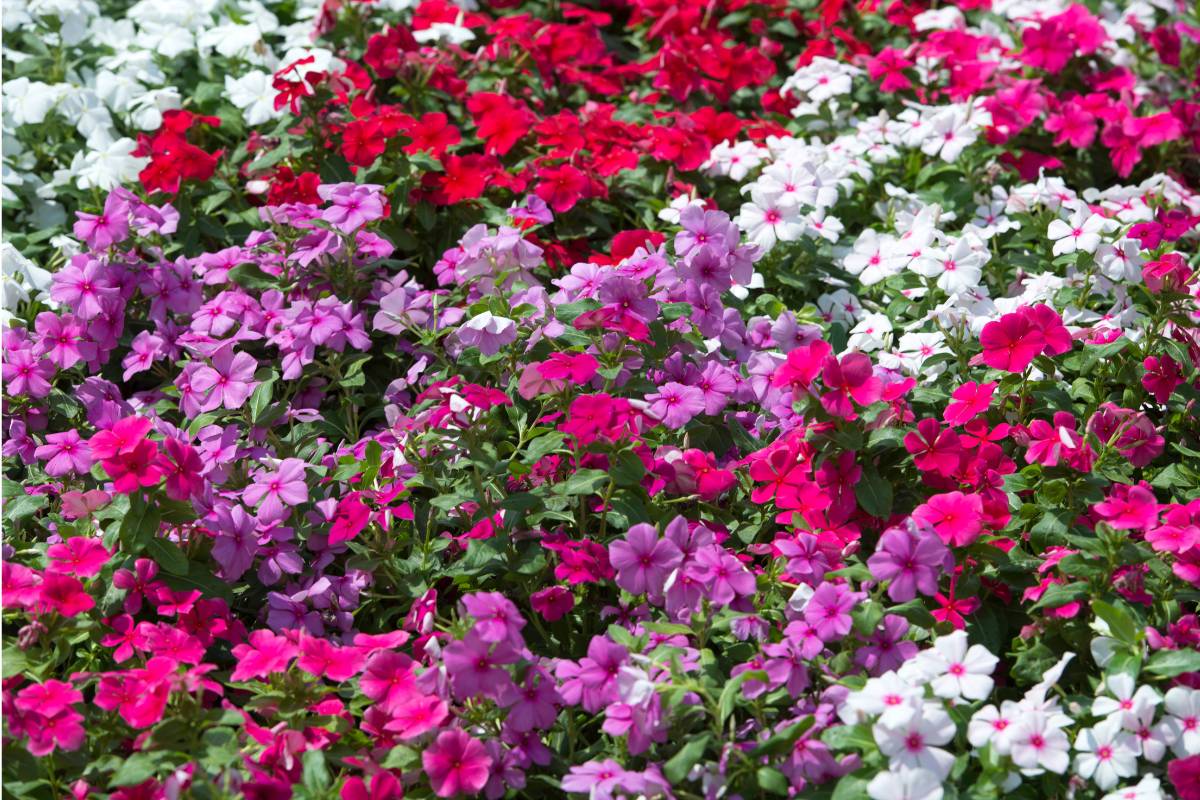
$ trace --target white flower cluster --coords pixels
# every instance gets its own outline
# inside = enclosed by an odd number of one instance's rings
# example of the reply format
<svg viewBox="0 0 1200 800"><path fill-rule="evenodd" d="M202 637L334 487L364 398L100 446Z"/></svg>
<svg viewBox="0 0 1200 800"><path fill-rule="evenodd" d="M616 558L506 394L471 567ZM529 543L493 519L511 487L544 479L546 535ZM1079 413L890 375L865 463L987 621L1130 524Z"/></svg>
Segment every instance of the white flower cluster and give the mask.
<svg viewBox="0 0 1200 800"><path fill-rule="evenodd" d="M295 11L297 22L284 25L260 0L140 0L118 18L105 17L91 0L33 0L4 3L6 78L3 87L3 199L14 203L21 188L33 228L60 226L67 217L56 198L64 186L103 191L134 182L147 161L134 155L137 132L158 130L165 111L181 108L184 97L195 98L200 84L210 84L242 113L245 124L257 125L276 117L271 72L310 53L319 61L310 68L327 68L335 61L332 53L311 47L312 19L321 8L318 0L300 0ZM65 153L51 152L40 145L47 140L72 141L61 133L49 138L39 126L55 123L73 128L79 139ZM45 55L21 50L21 43L37 42L53 54L54 69L44 73ZM38 71L22 75L25 62L38 65Z"/></svg>
<svg viewBox="0 0 1200 800"><path fill-rule="evenodd" d="M1068 771L1110 793L1105 800L1163 800L1158 779L1146 775L1135 785L1117 789L1121 781L1139 776L1138 760L1159 764L1171 751L1179 758L1200 754L1200 691L1177 685L1164 694L1120 671L1105 676L1088 710L1072 704L1069 712L1052 692L1074 655L1068 652L1019 701L1007 700L982 706L971 715L965 733L974 757L983 758L986 751L1003 760L1005 791L1012 791L1025 780L1049 772L1063 775ZM875 775L867 790L872 800L939 800L955 760L950 745L960 731L949 711L955 707L989 699L995 686L991 674L999 660L981 645L969 645L965 631L941 637L896 670L868 680L863 688L850 694L838 712L846 724L868 723L880 752L888 759L889 771Z"/></svg>

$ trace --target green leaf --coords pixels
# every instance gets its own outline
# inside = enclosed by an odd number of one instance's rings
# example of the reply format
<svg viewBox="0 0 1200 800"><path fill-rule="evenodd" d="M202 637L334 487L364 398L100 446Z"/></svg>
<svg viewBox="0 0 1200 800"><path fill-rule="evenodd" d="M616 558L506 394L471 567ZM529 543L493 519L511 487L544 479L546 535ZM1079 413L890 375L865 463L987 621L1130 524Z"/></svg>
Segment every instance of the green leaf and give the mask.
<svg viewBox="0 0 1200 800"><path fill-rule="evenodd" d="M154 776L157 768L158 755L149 753L136 753L125 760L114 774L109 783L113 787L134 786L142 783Z"/></svg>
<svg viewBox="0 0 1200 800"><path fill-rule="evenodd" d="M880 476L873 466L863 467L861 478L855 486L855 494L861 508L870 515L879 518L885 518L890 516L893 503L893 490L891 484Z"/></svg>
<svg viewBox="0 0 1200 800"><path fill-rule="evenodd" d="M1146 666L1145 671L1163 678L1171 678L1184 673L1200 671L1200 651L1192 650L1160 650L1152 656Z"/></svg>
<svg viewBox="0 0 1200 800"><path fill-rule="evenodd" d="M161 516L156 506L149 505L140 494L131 496L129 511L122 521L118 532L122 550L127 555L138 555L145 551L149 542L155 538L161 524Z"/></svg>
<svg viewBox="0 0 1200 800"><path fill-rule="evenodd" d="M257 425L264 421L265 413L271 404L275 382L274 376L259 384L251 395L249 406L251 421Z"/></svg>
<svg viewBox="0 0 1200 800"><path fill-rule="evenodd" d="M313 796L319 796L330 786L331 778L325 759L324 752L315 748L304 752L302 759L302 782L305 789Z"/></svg>
<svg viewBox="0 0 1200 800"><path fill-rule="evenodd" d="M1098 617L1107 624L1113 637L1127 644L1132 644L1136 642L1137 634L1137 627L1131 617L1124 609L1104 601L1096 600L1091 603L1092 609Z"/></svg>
<svg viewBox="0 0 1200 800"><path fill-rule="evenodd" d="M255 264L245 263L236 266L229 270L228 278L244 288L251 289L269 289L277 287L278 279L265 272Z"/></svg>
<svg viewBox="0 0 1200 800"><path fill-rule="evenodd" d="M787 795L789 791L789 782L782 772L776 769L764 766L759 768L756 773L756 779L760 788L770 793L778 795Z"/></svg>
<svg viewBox="0 0 1200 800"><path fill-rule="evenodd" d="M641 459L631 451L623 451L617 455L611 467L612 477L618 486L632 486L638 484L646 473L645 467Z"/></svg>
<svg viewBox="0 0 1200 800"><path fill-rule="evenodd" d="M788 726L777 732L764 742L756 747L751 752L751 756L755 758L770 755L779 755L789 752L793 747L797 739L813 726L816 718L810 715L799 721Z"/></svg>
<svg viewBox="0 0 1200 800"><path fill-rule="evenodd" d="M596 469L584 469L576 472L564 482L555 485L554 491L559 494L564 494L569 496L593 494L609 480L608 472Z"/></svg>
<svg viewBox="0 0 1200 800"><path fill-rule="evenodd" d="M47 505L48 499L46 495L34 495L22 494L8 499L4 504L4 517L13 522L29 517Z"/></svg>
<svg viewBox="0 0 1200 800"><path fill-rule="evenodd" d="M739 674L726 683L721 693L718 705L719 721L722 727L733 711L742 685L750 679L766 683L769 680L765 671L761 670L751 670Z"/></svg>
<svg viewBox="0 0 1200 800"><path fill-rule="evenodd" d="M1050 586L1031 610L1043 608L1058 608L1073 602L1085 599L1088 595L1088 585L1083 582L1075 582L1067 584L1055 584Z"/></svg>
<svg viewBox="0 0 1200 800"><path fill-rule="evenodd" d="M186 576L189 571L189 559L177 545L169 540L153 536L146 544L145 552L161 567L167 572L177 576Z"/></svg>
<svg viewBox="0 0 1200 800"><path fill-rule="evenodd" d="M709 743L710 736L706 734L692 739L671 758L664 765L664 774L673 785L684 781L693 765L702 757Z"/></svg>

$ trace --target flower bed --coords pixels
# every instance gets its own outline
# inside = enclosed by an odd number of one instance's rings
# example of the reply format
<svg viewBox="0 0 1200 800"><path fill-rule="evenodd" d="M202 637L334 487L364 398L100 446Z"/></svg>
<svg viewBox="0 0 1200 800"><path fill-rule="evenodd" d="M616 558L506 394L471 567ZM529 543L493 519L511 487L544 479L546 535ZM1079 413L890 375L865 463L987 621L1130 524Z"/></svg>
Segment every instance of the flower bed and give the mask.
<svg viewBox="0 0 1200 800"><path fill-rule="evenodd" d="M761 0L566 2L144 2L18 3L4 11L4 787L13 797L218 798L558 797L927 799L1200 797L1200 285L1196 244L1200 210L1200 21L1168 0L1127 5L965 0L952 4Z"/></svg>

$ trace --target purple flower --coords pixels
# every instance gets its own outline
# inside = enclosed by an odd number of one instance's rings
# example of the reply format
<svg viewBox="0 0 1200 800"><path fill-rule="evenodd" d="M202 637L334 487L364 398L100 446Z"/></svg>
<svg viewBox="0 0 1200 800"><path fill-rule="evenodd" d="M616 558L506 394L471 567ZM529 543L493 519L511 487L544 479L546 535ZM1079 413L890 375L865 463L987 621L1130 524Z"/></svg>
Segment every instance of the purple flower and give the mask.
<svg viewBox="0 0 1200 800"><path fill-rule="evenodd" d="M588 646L587 656L576 663L569 660L560 660L556 666L556 676L560 682L560 690L565 702L572 705L582 704L585 710L595 713L617 700L617 678L621 668L629 658L628 650L603 636L594 636Z"/></svg>
<svg viewBox="0 0 1200 800"><path fill-rule="evenodd" d="M317 192L320 198L332 204L322 212L321 218L347 234L373 220L382 218L384 214L384 201L381 192L382 186L371 184L356 185L352 183L345 182L340 184L318 186Z"/></svg>
<svg viewBox="0 0 1200 800"><path fill-rule="evenodd" d="M515 341L517 337L517 325L512 319L494 316L491 312L483 312L463 324L457 331L457 337L464 346L477 347L484 356L494 355L503 347Z"/></svg>
<svg viewBox="0 0 1200 800"><path fill-rule="evenodd" d="M479 592L463 596L462 601L468 614L475 618L474 630L483 641L490 642L508 641L519 647L522 643L521 630L526 624L516 606L502 594L498 592Z"/></svg>
<svg viewBox="0 0 1200 800"><path fill-rule="evenodd" d="M81 437L76 429L72 429L67 432L47 434L46 443L35 450L35 457L41 460L48 460L45 470L48 475L57 477L71 473L86 475L94 463L89 446Z"/></svg>
<svg viewBox="0 0 1200 800"><path fill-rule="evenodd" d="M680 215L680 224L684 229L675 235L674 246L677 257L685 259L693 250L706 245L726 252L737 243L739 236L738 230L725 212L706 210L701 206L693 205L683 209Z"/></svg>
<svg viewBox="0 0 1200 800"><path fill-rule="evenodd" d="M731 370L717 361L711 361L706 364L696 385L703 395L705 404L704 412L712 417L718 414L729 404L729 397L737 390L737 383Z"/></svg>
<svg viewBox="0 0 1200 800"><path fill-rule="evenodd" d="M880 538L875 553L868 558L867 564L872 576L879 581L891 581L887 591L890 598L897 602L906 602L913 599L918 592L928 596L937 594L939 576L953 565L953 556L934 531L918 527L910 522L908 527L894 527L884 532Z"/></svg>
<svg viewBox="0 0 1200 800"><path fill-rule="evenodd" d="M561 781L562 791L570 793L587 794L591 797L602 798L611 796L611 792L619 785L626 774L625 769L613 759L607 759L603 761L590 761L580 765L573 765Z"/></svg>
<svg viewBox="0 0 1200 800"><path fill-rule="evenodd" d="M889 614L884 617L881 625L874 633L866 646L859 647L855 653L855 662L866 669L871 674L877 676L891 670L898 669L906 661L916 655L919 649L916 643L903 639L909 628L908 622L902 617Z"/></svg>
<svg viewBox="0 0 1200 800"><path fill-rule="evenodd" d="M677 262L676 271L685 280L705 285L717 291L727 291L732 285L731 273L724 254L711 246L702 246L690 252L688 256Z"/></svg>
<svg viewBox="0 0 1200 800"><path fill-rule="evenodd" d="M844 636L849 632L852 626L851 611L862 597L861 593L852 591L842 584L823 582L816 590L804 610L805 621L813 627L822 641L829 642Z"/></svg>
<svg viewBox="0 0 1200 800"><path fill-rule="evenodd" d="M238 503L217 508L215 512L216 518L215 522L216 536L211 552L212 556L221 566L221 576L228 581L238 580L251 566L258 549L257 533L257 521Z"/></svg>
<svg viewBox="0 0 1200 800"><path fill-rule="evenodd" d="M642 282L619 276L614 276L606 279L600 288L599 299L605 306L614 308L623 313L629 313L645 322L649 322L658 316L658 305L656 301L647 297L646 285Z"/></svg>
<svg viewBox="0 0 1200 800"><path fill-rule="evenodd" d="M133 375L149 369L153 362L163 356L164 342L162 338L147 331L142 331L136 336L131 344L129 354L122 360L122 365L125 369L123 379L127 382Z"/></svg>
<svg viewBox="0 0 1200 800"><path fill-rule="evenodd" d="M705 410L705 394L697 387L684 385L676 382L667 382L661 386L658 392L646 396L646 400L649 404L648 413L661 420L668 429L679 429L695 416Z"/></svg>
<svg viewBox="0 0 1200 800"><path fill-rule="evenodd" d="M501 704L507 706L505 723L516 731L521 732L537 729L547 729L553 725L557 717L557 704L561 703L562 699L556 689L554 681L546 672L539 668L530 668L527 673L525 679L521 685L510 684L507 696L503 698Z"/></svg>
<svg viewBox="0 0 1200 800"><path fill-rule="evenodd" d="M258 518L263 521L271 521L283 518L286 514L284 505L295 506L308 501L308 492L305 480L305 462L295 457L281 460L276 471L260 471L255 477L255 482L243 490L242 499L248 506L258 506Z"/></svg>
<svg viewBox="0 0 1200 800"><path fill-rule="evenodd" d="M781 686L786 687L790 695L795 697L808 688L810 682L808 672L803 662L805 658L802 648L794 641L786 639L780 643L763 645L763 653L766 658L764 665L772 690Z"/></svg>
<svg viewBox="0 0 1200 800"><path fill-rule="evenodd" d="M76 237L83 240L92 250L105 250L114 244L121 243L129 234L129 205L116 193L112 193L107 197L102 214L96 215L76 211L77 220L72 229Z"/></svg>
<svg viewBox="0 0 1200 800"><path fill-rule="evenodd" d="M756 588L756 579L735 556L723 547L714 544L701 549L697 552L694 564L690 568L690 573L705 586L706 593L710 601L718 607L724 607L733 602L737 597L754 595Z"/></svg>
<svg viewBox="0 0 1200 800"><path fill-rule="evenodd" d="M612 542L609 546L610 564L617 570L616 583L622 588L634 595L647 594L660 597L667 576L682 562L682 555L674 543L666 539L660 539L654 527L644 522L633 526L627 531L625 539Z"/></svg>
<svg viewBox="0 0 1200 800"><path fill-rule="evenodd" d="M232 343L223 346L212 356L212 366L201 366L189 377L192 390L203 393L208 392L201 406L201 411L211 411L223 405L226 409L235 410L243 406L257 385L253 378L258 363L254 357L244 352L234 354Z"/></svg>

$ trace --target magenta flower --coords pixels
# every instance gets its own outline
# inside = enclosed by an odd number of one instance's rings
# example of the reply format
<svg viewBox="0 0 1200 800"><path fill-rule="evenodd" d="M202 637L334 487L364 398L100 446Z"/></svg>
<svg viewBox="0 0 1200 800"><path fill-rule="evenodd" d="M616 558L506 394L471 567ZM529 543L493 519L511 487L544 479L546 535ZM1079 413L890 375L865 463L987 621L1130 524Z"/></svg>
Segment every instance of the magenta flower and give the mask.
<svg viewBox="0 0 1200 800"><path fill-rule="evenodd" d="M649 594L660 597L667 576L682 562L682 554L676 545L667 539L660 539L654 527L644 522L633 526L627 531L625 539L612 542L609 546L610 563L617 571L616 584L634 595Z"/></svg>
<svg viewBox="0 0 1200 800"><path fill-rule="evenodd" d="M190 384L193 390L207 394L201 407L201 411L210 411L222 406L229 410L237 410L247 401L257 384L253 377L259 362L246 352L234 354L232 343L222 347L212 356L212 366L201 366L191 375Z"/></svg>
<svg viewBox="0 0 1200 800"><path fill-rule="evenodd" d="M539 669L530 669L521 685L511 685L506 695L502 700L502 704L507 706L506 724L519 733L537 729L542 730L552 727L557 717L557 704L561 703L562 699L556 690L554 682L548 675Z"/></svg>
<svg viewBox="0 0 1200 800"><path fill-rule="evenodd" d="M938 580L942 573L953 567L953 556L935 533L927 528L911 525L907 528L895 527L884 532L879 541L876 551L866 562L873 577L879 581L891 581L887 591L890 598L897 602L906 602L916 597L917 593L929 596L937 594Z"/></svg>
<svg viewBox="0 0 1200 800"><path fill-rule="evenodd" d="M129 205L116 192L108 194L103 212L97 215L76 211L78 220L74 223L73 230L76 237L82 240L93 250L104 250L125 240L129 232Z"/></svg>
<svg viewBox="0 0 1200 800"><path fill-rule="evenodd" d="M367 661L360 680L360 687L363 694L389 708L393 708L417 691L412 659L400 653L384 650L373 653Z"/></svg>
<svg viewBox="0 0 1200 800"><path fill-rule="evenodd" d="M463 640L453 642L445 648L443 656L456 697L464 699L481 694L495 698L507 689L512 680L502 666L518 661L518 655L505 641L494 645L483 640L475 630L471 630Z"/></svg>
<svg viewBox="0 0 1200 800"><path fill-rule="evenodd" d="M475 618L474 630L484 642L499 642L508 641L517 646L521 646L522 640L520 631L526 624L516 606L499 592L480 592L463 596L462 602L468 614Z"/></svg>
<svg viewBox="0 0 1200 800"><path fill-rule="evenodd" d="M193 446L171 436L164 439L165 452L159 454L158 466L166 477L165 485L167 494L171 499L183 501L200 494L203 490L205 481L202 475L204 465L197 451Z"/></svg>
<svg viewBox="0 0 1200 800"><path fill-rule="evenodd" d="M256 506L260 520L271 521L283 518L286 514L284 506L295 506L308 501L308 490L304 479L306 466L302 459L288 458L280 462L276 471L260 471L255 477L255 482L244 490L242 496L244 502L250 506Z"/></svg>
<svg viewBox="0 0 1200 800"><path fill-rule="evenodd" d="M966 546L975 541L983 531L983 514L982 501L979 495L953 491L932 496L923 504L913 510L912 519L920 524L932 527L945 544L956 546Z"/></svg>
<svg viewBox="0 0 1200 800"><path fill-rule="evenodd" d="M100 261L85 254L80 254L73 257L68 265L53 275L53 285L50 292L50 298L72 309L82 320L92 320L105 312L101 300L116 296L116 290L110 287L104 273L105 267Z"/></svg>
<svg viewBox="0 0 1200 800"><path fill-rule="evenodd" d="M39 336L37 352L48 357L52 363L61 369L67 369L82 361L93 361L97 354L96 346L87 336L86 326L71 314L60 316L51 312L41 312L35 320L35 330Z"/></svg>
<svg viewBox="0 0 1200 800"><path fill-rule="evenodd" d="M488 754L484 745L461 730L451 729L442 732L422 753L422 764L434 791L440 797L450 797L460 794L476 794L487 784L493 760Z"/></svg>
<svg viewBox="0 0 1200 800"><path fill-rule="evenodd" d="M705 410L706 404L704 392L698 387L685 385L675 382L667 382L661 386L658 392L647 395L645 400L650 404L647 410L650 415L660 420L669 429L677 429Z"/></svg>
<svg viewBox="0 0 1200 800"><path fill-rule="evenodd" d="M852 627L851 611L863 597L861 593L852 591L842 584L823 582L816 590L806 606L804 613L805 621L815 629L817 635L825 643L844 637Z"/></svg>
<svg viewBox="0 0 1200 800"><path fill-rule="evenodd" d="M55 376L56 368L49 359L36 357L30 349L6 351L3 365L0 369L3 378L5 393L13 397L27 395L32 398L41 398L49 395L51 388L50 380Z"/></svg>
<svg viewBox="0 0 1200 800"><path fill-rule="evenodd" d="M48 460L45 469L48 475L58 477L72 473L86 475L94 463L88 443L83 440L75 428L65 432L47 434L45 444L36 448L35 457L40 460Z"/></svg>

